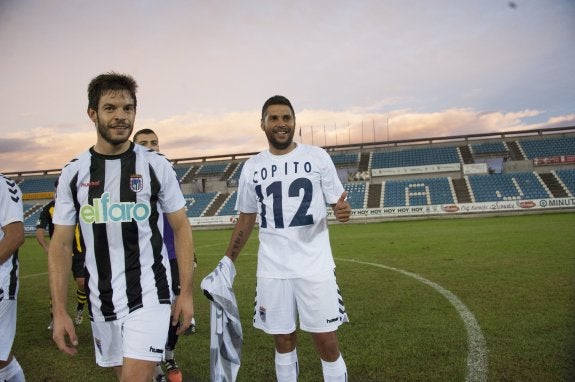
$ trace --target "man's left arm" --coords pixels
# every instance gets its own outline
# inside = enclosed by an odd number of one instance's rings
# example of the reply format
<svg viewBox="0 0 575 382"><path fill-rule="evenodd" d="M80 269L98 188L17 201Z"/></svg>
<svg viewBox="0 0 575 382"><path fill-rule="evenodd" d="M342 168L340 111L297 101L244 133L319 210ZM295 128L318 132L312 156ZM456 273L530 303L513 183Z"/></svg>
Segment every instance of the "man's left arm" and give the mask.
<svg viewBox="0 0 575 382"><path fill-rule="evenodd" d="M184 332L189 326L194 315L193 298L193 269L194 249L192 231L184 208L167 214L168 221L174 232L174 240L176 256L179 270L180 286L180 294L176 298L173 308L173 320L172 325L176 325L179 319L180 327L177 334Z"/></svg>
<svg viewBox="0 0 575 382"><path fill-rule="evenodd" d="M336 204L332 204L331 206L334 212L336 219L340 222L345 222L349 221L351 213L351 208L349 203L347 200L347 193L348 192L344 191L338 200Z"/></svg>

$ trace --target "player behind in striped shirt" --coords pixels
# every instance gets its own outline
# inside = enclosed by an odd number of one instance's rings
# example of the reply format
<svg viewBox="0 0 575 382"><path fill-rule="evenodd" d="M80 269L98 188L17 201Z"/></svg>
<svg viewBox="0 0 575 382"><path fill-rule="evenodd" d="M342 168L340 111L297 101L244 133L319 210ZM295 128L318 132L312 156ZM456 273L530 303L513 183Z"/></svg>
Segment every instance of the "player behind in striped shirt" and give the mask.
<svg viewBox="0 0 575 382"><path fill-rule="evenodd" d="M166 342L164 358L164 366L166 369L168 382L182 382L182 374L175 360L175 350L179 337L176 333L180 323L176 325L170 325L167 342ZM180 290L178 275L179 273L175 251L174 242L174 234L164 214L164 233L163 237L167 250L172 278L172 289L175 295L178 295ZM160 152L159 140L157 134L151 129L142 129L133 134L133 142L156 152ZM162 381L164 377L164 373L159 363L156 368L154 377L156 381ZM195 320L193 317L189 328L195 332ZM197 266L196 257L194 253L194 269Z"/></svg>

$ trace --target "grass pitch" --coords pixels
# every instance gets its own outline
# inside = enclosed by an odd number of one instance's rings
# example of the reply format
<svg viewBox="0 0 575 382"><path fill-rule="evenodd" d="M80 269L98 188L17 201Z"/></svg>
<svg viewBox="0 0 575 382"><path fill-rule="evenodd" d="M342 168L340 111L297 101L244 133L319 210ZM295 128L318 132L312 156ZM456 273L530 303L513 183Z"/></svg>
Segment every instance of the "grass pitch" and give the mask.
<svg viewBox="0 0 575 382"><path fill-rule="evenodd" d="M339 284L350 319L338 332L341 348L348 367L349 381L494 381L566 381L575 379L575 213L434 220L401 221L367 224L333 224L330 231ZM28 238L21 250L21 284L18 307L18 327L13 351L24 369L28 381L115 381L113 371L96 367L89 323L85 321L78 329L80 343L78 356L68 357L56 349L47 330L49 297L46 258L34 238ZM179 339L175 356L183 371L185 381L209 381L209 305L199 289L200 280L210 272L221 258L229 240L230 230L194 231L199 264L196 274L196 295L195 304L198 333ZM234 286L244 329L244 341L239 381L275 381L273 341L270 337L252 327L257 241L255 231L236 264L238 272ZM454 304L431 285L436 285L454 296L472 314L484 343L485 370L475 370L468 365L470 327ZM299 332L300 381L318 381L322 379L320 362L306 333ZM74 311L75 300L74 285L70 282L70 312Z"/></svg>

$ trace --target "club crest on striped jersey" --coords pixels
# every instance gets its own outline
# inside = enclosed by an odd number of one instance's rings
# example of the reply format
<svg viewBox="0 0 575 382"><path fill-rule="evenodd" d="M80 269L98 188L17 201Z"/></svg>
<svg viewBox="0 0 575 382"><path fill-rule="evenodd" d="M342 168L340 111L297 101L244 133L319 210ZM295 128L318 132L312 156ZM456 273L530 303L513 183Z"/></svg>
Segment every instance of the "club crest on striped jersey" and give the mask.
<svg viewBox="0 0 575 382"><path fill-rule="evenodd" d="M138 192L142 191L143 187L143 180L142 175L136 174L134 174L130 176L130 189L135 192Z"/></svg>

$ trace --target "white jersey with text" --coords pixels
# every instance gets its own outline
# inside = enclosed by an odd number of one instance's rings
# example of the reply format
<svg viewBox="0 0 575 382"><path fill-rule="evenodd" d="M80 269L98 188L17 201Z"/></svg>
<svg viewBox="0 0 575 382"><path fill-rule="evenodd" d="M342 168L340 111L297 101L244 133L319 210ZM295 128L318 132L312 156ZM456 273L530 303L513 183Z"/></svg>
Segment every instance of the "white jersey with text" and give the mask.
<svg viewBox="0 0 575 382"><path fill-rule="evenodd" d="M0 173L0 241L4 236L4 231L2 228L14 222L23 222L23 208L21 191L16 182ZM18 281L19 265L18 258L18 251L15 251L4 263L0 264L0 302L4 299L8 300L12 300L16 299L19 284Z"/></svg>
<svg viewBox="0 0 575 382"><path fill-rule="evenodd" d="M59 225L72 225L80 223L86 247L86 258L85 271L90 315L94 321L108 321L118 319L143 306L171 303L170 275L168 258L162 237L163 223L162 213L171 213L184 207L185 202L174 171L168 160L160 154L132 143L129 150L122 154L114 156L107 156L96 153L92 148L67 164L60 175L53 223Z"/></svg>
<svg viewBox="0 0 575 382"><path fill-rule="evenodd" d="M275 278L294 278L308 276L335 268L329 241L326 204L335 204L344 190L330 156L321 148L299 143L294 150L284 155L273 155L268 150L260 153L246 161L240 177L236 207L239 212L250 213L258 213L260 246L258 252L257 276Z"/></svg>

